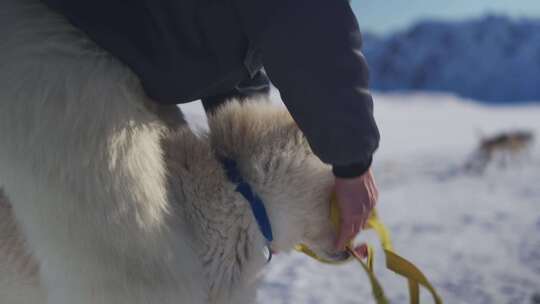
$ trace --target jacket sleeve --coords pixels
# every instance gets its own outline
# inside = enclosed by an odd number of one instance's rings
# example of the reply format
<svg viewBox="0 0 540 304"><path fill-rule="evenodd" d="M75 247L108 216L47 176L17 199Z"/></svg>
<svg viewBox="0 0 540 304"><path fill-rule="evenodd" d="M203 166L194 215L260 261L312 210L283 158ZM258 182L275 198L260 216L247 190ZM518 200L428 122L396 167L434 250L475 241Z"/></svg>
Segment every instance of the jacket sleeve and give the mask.
<svg viewBox="0 0 540 304"><path fill-rule="evenodd" d="M373 154L378 147L379 133L373 115L373 101L368 89L368 69L366 61L361 52L361 35L358 24L347 0L285 0L281 5L279 0L237 0L238 9L251 40L255 40L262 53L263 64L270 78L279 90L283 100L293 117L306 136L314 152L325 162L334 165L334 172L337 176L348 177L358 176L365 172L371 164Z"/></svg>

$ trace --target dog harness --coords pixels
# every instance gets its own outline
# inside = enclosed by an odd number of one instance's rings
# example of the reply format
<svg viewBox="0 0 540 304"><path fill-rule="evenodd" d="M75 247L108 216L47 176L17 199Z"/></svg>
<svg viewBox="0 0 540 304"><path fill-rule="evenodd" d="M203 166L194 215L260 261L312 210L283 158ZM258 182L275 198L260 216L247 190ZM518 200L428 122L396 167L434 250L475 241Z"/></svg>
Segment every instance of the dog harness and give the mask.
<svg viewBox="0 0 540 304"><path fill-rule="evenodd" d="M237 162L233 159L221 157L220 160L227 177L232 183L236 185L235 191L241 194L249 203L253 214L260 230L265 239L266 245L266 250L265 254L267 257L267 263L271 261L272 255L271 243L273 240L273 234L271 224L266 209L262 200L253 190L251 186L244 180L238 169Z"/></svg>

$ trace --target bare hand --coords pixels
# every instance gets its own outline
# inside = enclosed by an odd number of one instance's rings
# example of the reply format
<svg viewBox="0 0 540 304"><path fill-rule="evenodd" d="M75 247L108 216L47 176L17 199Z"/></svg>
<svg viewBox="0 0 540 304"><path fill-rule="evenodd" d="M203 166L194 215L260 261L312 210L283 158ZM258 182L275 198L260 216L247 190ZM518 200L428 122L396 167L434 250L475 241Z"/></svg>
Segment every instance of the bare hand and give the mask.
<svg viewBox="0 0 540 304"><path fill-rule="evenodd" d="M378 191L371 168L362 176L354 178L340 178L336 177L335 186L335 190L341 215L341 221L340 234L336 242L336 249L340 250L344 250L347 242L354 238L364 226L368 219L371 211L374 207L378 199Z"/></svg>

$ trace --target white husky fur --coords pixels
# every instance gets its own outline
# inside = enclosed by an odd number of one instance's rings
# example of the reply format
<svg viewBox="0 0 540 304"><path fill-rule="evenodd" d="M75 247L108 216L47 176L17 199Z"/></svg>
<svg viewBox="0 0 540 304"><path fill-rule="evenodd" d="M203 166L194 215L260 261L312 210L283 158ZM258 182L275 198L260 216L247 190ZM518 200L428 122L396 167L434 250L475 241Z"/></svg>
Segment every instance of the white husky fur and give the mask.
<svg viewBox="0 0 540 304"><path fill-rule="evenodd" d="M185 127L175 127L149 107L150 102L133 73L37 0L0 0L0 184L11 204L0 203L0 303L5 304L105 304L254 303L256 275L265 264L264 241L247 203L227 179L215 154L237 159L242 175L264 199L274 231L273 250L286 251L301 241L332 257L332 233L328 219L328 200L332 183L331 171L313 155L303 137L287 113L271 106L232 103L210 119L211 135L197 137Z"/></svg>

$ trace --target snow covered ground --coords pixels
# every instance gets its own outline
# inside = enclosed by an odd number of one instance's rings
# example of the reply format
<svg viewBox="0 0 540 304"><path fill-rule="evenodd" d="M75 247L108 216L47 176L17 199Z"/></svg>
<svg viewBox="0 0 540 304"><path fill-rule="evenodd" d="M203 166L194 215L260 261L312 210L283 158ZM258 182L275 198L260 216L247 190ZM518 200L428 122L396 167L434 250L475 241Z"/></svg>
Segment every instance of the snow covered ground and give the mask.
<svg viewBox="0 0 540 304"><path fill-rule="evenodd" d="M390 227L396 250L422 269L439 291L447 304L473 304L512 303L537 304L532 299L534 293L540 293L540 145L536 144L528 154L515 159L509 167L490 166L483 175L465 174L462 168L475 149L481 136L516 129L532 130L540 137L540 105L532 105L488 107L447 95L412 94L408 95L385 95L376 95L376 115L382 135L381 147L376 156L374 168L381 191L381 198L378 206L382 220ZM358 264L353 263L342 266L326 266L295 253L278 255L267 268L263 285L259 292L259 303L266 304L345 304L373 303L368 280ZM405 280L386 270L383 265L382 252L377 251L376 270L392 303L408 303L407 285ZM205 125L200 105L192 104L183 107L191 123ZM366 239L376 245L376 239L371 231L359 236L359 240ZM427 292L422 303L432 303Z"/></svg>

